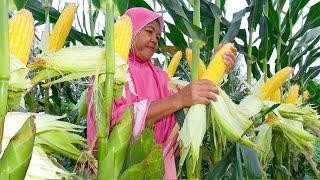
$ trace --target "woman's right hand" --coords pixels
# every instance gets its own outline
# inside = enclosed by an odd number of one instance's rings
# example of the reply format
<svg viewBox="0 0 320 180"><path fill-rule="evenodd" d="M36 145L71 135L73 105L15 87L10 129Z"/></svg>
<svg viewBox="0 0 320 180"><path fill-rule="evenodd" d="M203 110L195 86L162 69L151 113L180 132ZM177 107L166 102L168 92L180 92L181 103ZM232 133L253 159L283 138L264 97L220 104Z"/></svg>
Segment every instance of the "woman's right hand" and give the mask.
<svg viewBox="0 0 320 180"><path fill-rule="evenodd" d="M216 96L219 92L218 88L214 85L211 81L203 79L204 80L195 80L193 81L185 87L178 91L175 95L182 108L192 106L190 105L199 104L209 104L210 100L216 101Z"/></svg>

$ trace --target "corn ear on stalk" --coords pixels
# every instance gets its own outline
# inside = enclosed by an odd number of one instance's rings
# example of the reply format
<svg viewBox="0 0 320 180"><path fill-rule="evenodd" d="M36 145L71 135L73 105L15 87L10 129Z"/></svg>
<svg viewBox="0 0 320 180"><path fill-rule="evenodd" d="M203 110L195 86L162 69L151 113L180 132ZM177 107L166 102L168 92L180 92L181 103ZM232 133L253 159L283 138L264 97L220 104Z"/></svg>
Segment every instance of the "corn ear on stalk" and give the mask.
<svg viewBox="0 0 320 180"><path fill-rule="evenodd" d="M131 20L129 16L124 15L115 23L114 28L115 46L115 52L119 54L125 61L129 61L128 60L129 51L131 47L131 43L133 31L132 23Z"/></svg>
<svg viewBox="0 0 320 180"><path fill-rule="evenodd" d="M288 95L286 99L286 103L291 104L295 104L293 105L297 104L299 95L299 85L295 84L296 85L292 85L288 93Z"/></svg>
<svg viewBox="0 0 320 180"><path fill-rule="evenodd" d="M275 74L269 79L267 81L261 88L259 95L259 97L263 100L268 100L275 90L281 87L285 81L289 78L289 75L293 72L294 68L290 67L285 67Z"/></svg>
<svg viewBox="0 0 320 180"><path fill-rule="evenodd" d="M271 95L270 100L276 103L280 103L281 99L281 97L280 88L279 88L275 91L273 91L275 92ZM267 117L266 121L268 124L272 124L276 121L278 120L277 116L272 113L270 113Z"/></svg>
<svg viewBox="0 0 320 180"><path fill-rule="evenodd" d="M106 172L107 176L111 179L117 179L120 174L120 172L122 169L126 155L128 146L132 131L132 121L131 108L129 107L124 113L122 117L118 123L113 129L108 140L107 148L106 153L107 151L107 154L105 158L108 159L109 165L107 165L111 168Z"/></svg>
<svg viewBox="0 0 320 180"><path fill-rule="evenodd" d="M16 56L19 60L25 64L27 64L32 44L34 33L34 20L32 14L28 10L22 9L24 10L19 11L10 19L9 24L9 46L10 54Z"/></svg>
<svg viewBox="0 0 320 180"><path fill-rule="evenodd" d="M207 79L212 81L215 85L220 86L221 83L227 67L225 63L224 62L223 56L227 51L231 51L231 47L233 47L233 44L231 43L227 43L229 44L224 45L211 59L206 72L202 78L203 79Z"/></svg>
<svg viewBox="0 0 320 180"><path fill-rule="evenodd" d="M192 49L188 48L186 48L185 52L188 65L189 65L190 69L192 69ZM199 70L198 75L199 79L202 78L206 71L206 67L202 60L200 58L199 66Z"/></svg>
<svg viewBox="0 0 320 180"><path fill-rule="evenodd" d="M34 116L31 116L26 120L21 128L11 139L3 153L0 162L0 179L24 179L31 159L34 144L35 136L35 131Z"/></svg>
<svg viewBox="0 0 320 180"><path fill-rule="evenodd" d="M54 52L60 50L64 45L66 39L72 27L72 26L77 8L75 4L74 3L70 3L63 11L60 15L55 25L49 38L49 50Z"/></svg>
<svg viewBox="0 0 320 180"><path fill-rule="evenodd" d="M176 52L172 58L168 67L166 71L168 75L169 78L171 79L174 75L181 60L182 56L182 52L181 51L177 51L179 52Z"/></svg>

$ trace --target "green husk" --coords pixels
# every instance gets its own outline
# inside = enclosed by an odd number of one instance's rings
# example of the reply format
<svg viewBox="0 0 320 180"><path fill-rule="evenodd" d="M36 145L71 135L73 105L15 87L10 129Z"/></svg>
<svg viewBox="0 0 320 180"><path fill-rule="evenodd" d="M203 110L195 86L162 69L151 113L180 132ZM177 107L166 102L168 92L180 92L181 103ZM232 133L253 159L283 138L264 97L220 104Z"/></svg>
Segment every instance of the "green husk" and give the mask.
<svg viewBox="0 0 320 180"><path fill-rule="evenodd" d="M35 136L35 126L34 122L35 116L30 116L25 122L19 131L13 137L10 141L2 156L0 160L0 179L24 179L31 159Z"/></svg>
<svg viewBox="0 0 320 180"><path fill-rule="evenodd" d="M125 162L124 167L123 169L127 169L129 167L141 162L147 157L151 150L155 142L154 141L153 134L152 130L147 128L148 129L143 130L142 134L134 141L134 143L129 145L128 151L127 153Z"/></svg>
<svg viewBox="0 0 320 180"><path fill-rule="evenodd" d="M192 106L191 106L186 116L185 120L181 129L179 133L179 138L181 141L183 148L182 146L182 151L181 153L182 155L180 159L180 164L183 164L188 153L190 149L191 155L193 159L193 172L195 169L196 163L198 162L199 156L200 146L202 145L202 141L206 130L206 106L202 104L197 104Z"/></svg>
<svg viewBox="0 0 320 180"><path fill-rule="evenodd" d="M164 165L162 153L162 149L161 145L157 144L152 147L150 152L146 159L139 163L131 166L127 169L124 172L119 178L119 180L149 179L163 179L164 175Z"/></svg>
<svg viewBox="0 0 320 180"><path fill-rule="evenodd" d="M105 158L107 159L108 165L109 169L106 173L107 177L111 179L117 179L123 166L125 159L130 139L132 131L132 114L131 116L132 111L131 108L127 108L123 115L120 119L118 123L113 129L108 140L106 154Z"/></svg>

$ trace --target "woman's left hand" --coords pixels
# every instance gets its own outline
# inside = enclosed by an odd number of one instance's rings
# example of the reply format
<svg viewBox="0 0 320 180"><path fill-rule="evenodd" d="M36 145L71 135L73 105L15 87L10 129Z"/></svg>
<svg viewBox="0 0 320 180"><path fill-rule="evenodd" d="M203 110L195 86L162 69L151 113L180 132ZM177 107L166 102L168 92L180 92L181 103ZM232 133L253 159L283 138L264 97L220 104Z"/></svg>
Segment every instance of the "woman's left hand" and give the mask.
<svg viewBox="0 0 320 180"><path fill-rule="evenodd" d="M236 59L237 51L237 50L234 46L233 48L232 46L231 51L229 51L225 52L224 57L223 55L224 61L227 67L226 70L226 74L227 72L228 74L233 67ZM220 44L215 48L215 52L219 51L223 46L224 45Z"/></svg>

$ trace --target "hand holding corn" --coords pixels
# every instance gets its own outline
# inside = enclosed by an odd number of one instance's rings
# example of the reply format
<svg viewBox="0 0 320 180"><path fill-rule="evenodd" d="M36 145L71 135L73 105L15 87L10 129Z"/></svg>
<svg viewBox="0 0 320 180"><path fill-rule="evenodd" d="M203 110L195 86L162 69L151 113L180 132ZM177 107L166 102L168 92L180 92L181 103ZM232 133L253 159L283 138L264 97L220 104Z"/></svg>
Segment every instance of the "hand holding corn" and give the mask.
<svg viewBox="0 0 320 180"><path fill-rule="evenodd" d="M188 107L195 104L209 104L211 100L216 102L216 96L219 92L218 88L210 81L205 79L201 80L197 80L193 81L185 87L183 88L174 95L179 103L181 107L181 108Z"/></svg>
<svg viewBox="0 0 320 180"><path fill-rule="evenodd" d="M224 62L225 63L227 67L225 73L229 73L232 68L233 68L236 58L237 53L237 49L233 46L229 49L232 51L226 51L223 56ZM215 53L219 51L223 46L224 45L220 44L215 48Z"/></svg>

